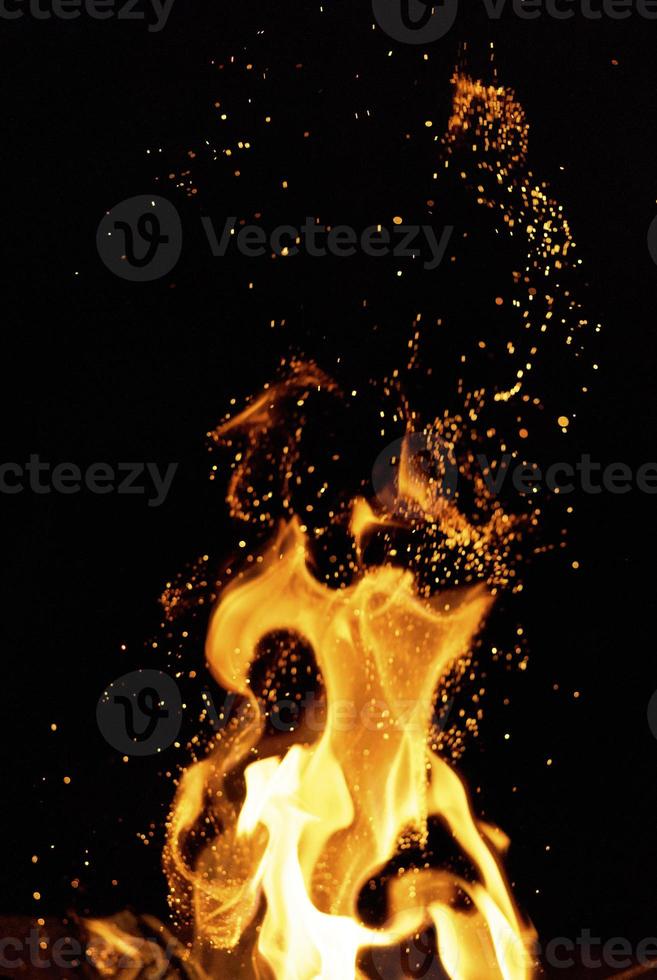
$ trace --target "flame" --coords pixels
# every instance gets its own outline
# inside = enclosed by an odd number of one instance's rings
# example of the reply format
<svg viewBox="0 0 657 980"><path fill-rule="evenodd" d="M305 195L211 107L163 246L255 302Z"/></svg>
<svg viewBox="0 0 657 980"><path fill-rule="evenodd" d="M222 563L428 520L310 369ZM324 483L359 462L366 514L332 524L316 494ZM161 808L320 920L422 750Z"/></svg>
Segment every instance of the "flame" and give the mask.
<svg viewBox="0 0 657 980"><path fill-rule="evenodd" d="M588 323L561 276L577 264L570 229L561 208L526 168L528 124L512 91L456 73L453 108L443 144L447 169L457 148L467 157L460 178L477 189L477 203L493 211L502 231L520 240L525 262L513 275L513 308L518 310L526 340L506 343L504 375L492 389L458 386L463 415L445 415L419 431L416 413L404 405L392 417L406 424L392 480L375 504L355 495L347 505L354 560L344 560L354 578L327 583L316 570L316 547L329 528L308 529L294 509L301 477L303 414L310 397L323 392L341 398L339 386L313 363L292 359L286 376L209 434L214 442L238 447L226 495L231 515L254 528L272 528L273 540L220 590L207 635L206 659L216 683L238 697L238 709L206 756L183 772L168 822L165 861L175 926L193 929L186 956L192 976L276 980L343 980L401 975L387 966L389 953L427 935L441 973L455 980L529 980L535 975L532 949L536 935L517 910L501 865L509 839L475 815L464 783L447 757L436 723L437 707L446 701L451 679L470 669L477 638L501 588L521 591L514 565L523 526L537 524L538 508L522 517L508 513L473 466L475 447L498 433L481 418L486 405L510 406L524 433L524 412L544 405L524 389L540 343L558 318L565 327L566 343L579 355L578 331ZM285 730L271 733L273 707L286 679L304 671L319 694L322 722L317 731L306 703ZM275 636L277 657L264 697L254 681L263 651ZM470 512L445 481L454 466L469 485ZM132 947L132 938L96 922L94 931L117 949ZM379 533L387 540L383 561L366 563L368 542ZM398 530L413 537L405 567L399 564L394 538ZM164 600L168 615L183 604L183 590L170 587ZM413 448L419 441L432 460L432 471L419 464ZM436 837L441 830L458 860L448 861ZM417 362L421 332L415 330L408 370ZM376 892L380 914L374 922L365 897ZM327 514L333 526L344 519L341 504ZM396 390L397 370L383 387ZM568 315L553 318L558 300ZM263 459L271 467L261 487Z"/></svg>
<svg viewBox="0 0 657 980"><path fill-rule="evenodd" d="M443 754L434 719L452 675L471 663L472 649L499 590L513 580L512 558L521 523L493 499L480 476L469 474L476 515L466 515L457 496L446 492L445 477L487 399L484 388L466 396L467 419L445 416L417 434L414 412L406 411L407 429L396 463L395 482L376 506L358 497L349 502L350 531L354 544L354 579L333 589L316 574L309 532L293 509L303 427L298 411L314 392L340 393L337 385L312 363L293 361L287 375L209 435L219 444L244 443L236 455L227 495L232 515L255 526L272 525L276 481L268 476L263 494L256 488L263 458L279 469L280 500L286 513L268 549L220 593L206 637L206 662L217 684L240 698L240 709L207 756L183 773L169 821L165 863L177 925L191 922L190 960L211 976L289 980L344 980L388 975L384 955L430 932L436 961L452 980L529 980L534 974L531 949L535 934L516 909L500 860L508 842L503 833L477 819L461 778ZM486 161L504 156L505 162L482 164L506 179L524 171L527 128L522 110L507 90L456 76L453 114L445 138L449 158L456 140L481 142ZM389 559L369 567L363 559L370 535L401 527L417 532L416 549L434 569L456 555L458 588L429 588L414 571ZM284 734L269 731L272 703L287 673L308 669L321 693L323 724L318 735L302 711ZM273 637L282 637L267 698L257 697L254 676L263 649ZM434 836L440 827L458 853L458 872L446 866ZM365 897L377 888L384 901L378 922L364 917ZM417 465L412 443L419 435L437 469L432 473ZM294 650L307 650L315 666L306 669Z"/></svg>
<svg viewBox="0 0 657 980"><path fill-rule="evenodd" d="M389 565L368 570L351 587L333 591L313 577L307 540L296 519L283 526L266 559L258 570L224 592L211 620L206 651L209 667L218 683L243 697L247 706L233 740L184 774L171 822L167 863L177 903L185 887L191 891L196 929L194 956L212 962L211 974L333 980L363 975L356 964L363 950L397 944L433 923L441 959L450 977L522 979L531 976L524 949L527 938L505 884L490 830L475 819L460 777L428 744L437 688L458 659L466 655L493 601L483 585L440 595L429 601L420 598L412 573ZM284 755L259 755L258 744L264 731L264 713L252 690L249 676L264 637L282 630L296 634L313 650L325 690L326 724L319 741L293 745ZM401 875L389 885L386 921L380 929L367 928L358 915L359 895L403 847L427 847L430 819L441 819L476 872L476 881L426 867ZM188 837L208 805L223 833L206 845L193 870L184 860ZM228 780L243 766L246 791L241 808L229 804ZM250 931L253 937L249 968L229 955Z"/></svg>

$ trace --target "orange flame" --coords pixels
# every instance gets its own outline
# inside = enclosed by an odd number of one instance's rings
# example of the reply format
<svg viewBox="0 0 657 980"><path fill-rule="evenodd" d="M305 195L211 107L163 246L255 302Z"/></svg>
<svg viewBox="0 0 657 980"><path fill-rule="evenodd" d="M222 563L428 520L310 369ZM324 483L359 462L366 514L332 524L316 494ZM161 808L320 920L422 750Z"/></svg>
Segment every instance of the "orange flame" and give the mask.
<svg viewBox="0 0 657 980"><path fill-rule="evenodd" d="M359 563L356 581L332 590L314 575L307 529L294 514L282 523L269 552L221 593L210 624L205 656L217 684L242 698L241 709L207 757L184 772L170 819L165 860L174 912L194 923L190 959L210 976L291 980L340 980L391 975L378 969L386 953L432 930L435 959L452 980L528 980L534 974L530 948L535 935L516 910L499 858L508 842L502 833L476 819L462 780L442 755L434 727L436 703L447 688L450 674L466 663L497 591L514 577L507 559L519 533L519 522L491 497L480 477L470 477L479 518L467 518L441 481L465 422L446 417L424 431L430 456L438 466L437 479L416 466L407 441L400 446L393 508L382 498L382 514L361 498L351 503L351 530ZM337 386L313 365L293 361L289 379L267 389L244 410L210 435L223 444L241 435L247 447L236 455L227 495L232 515L251 522L256 458L281 459L282 500L289 514L301 428L286 407L302 406L312 390L337 393ZM521 108L506 90L457 76L446 147L468 134L493 158L483 164L505 177L524 164L528 131ZM271 707L256 697L252 676L267 639L283 635L293 639L279 646L279 674L298 643L313 653L326 718L318 738L302 716L285 739L267 733ZM462 555L467 586L431 594L411 571L387 562L371 568L363 564L364 538L375 528L393 529L399 523L417 530L438 564L445 550ZM436 825L445 829L459 853L461 874L441 867L431 842ZM362 918L363 895L382 886L385 909L376 926ZM474 423L486 398L484 389L468 397L468 417ZM257 522L272 523L267 501L257 497ZM407 436L412 435L415 416L410 412Z"/></svg>
<svg viewBox="0 0 657 980"><path fill-rule="evenodd" d="M227 496L231 515L256 527L274 527L274 503L286 515L269 550L220 593L205 645L209 668L218 684L241 698L240 708L207 756L184 771L169 821L165 861L176 924L193 923L188 960L192 976L276 980L340 980L400 976L399 968L389 973L387 953L429 933L440 972L455 980L528 980L535 975L531 948L536 936L517 911L499 859L509 843L503 833L475 817L463 781L441 754L443 743L435 731L436 704L446 698L450 676L468 667L474 643L500 588L521 589L513 564L522 527L537 522L538 509L523 518L508 514L473 467L473 446L482 441L484 406L510 404L520 426L524 412L543 403L525 391L526 375L553 320L553 308L560 296L569 313L566 344L579 351L578 330L587 325L570 290L560 284L575 246L562 210L526 168L528 128L522 108L509 90L456 74L453 111L444 141L447 168L458 144L472 157L459 176L477 187L477 202L493 212L508 235L522 240L527 262L513 274L513 307L519 310L527 344L506 344L507 382L503 388L463 390L463 416L440 418L418 435L416 413L401 410L394 420L407 419L407 433L397 455L394 481L380 496L378 509L363 499L351 500L349 510L357 574L353 582L331 589L314 575L309 532L294 513L304 406L311 393L340 394L336 384L313 364L292 360L288 376L210 434L216 442L244 441L235 458ZM318 735L304 715L281 736L268 731L272 708L256 696L254 673L266 642L280 635L277 681L306 669L294 652L300 646L314 656L313 684L321 688L324 722ZM374 531L394 532L400 526L415 536L408 564L421 552L433 574L433 586L391 561L397 550L390 547L382 564L368 568L363 561L367 536ZM467 515L457 495L445 493L445 474L454 466L459 445L459 474L467 478L474 506ZM440 850L432 843L436 826L444 829L459 852L458 872L440 866ZM365 920L363 896L378 889L386 900L377 924ZM280 464L278 500L271 477L261 494L257 477L261 459ZM435 471L428 474L413 456L411 435L428 451ZM418 354L419 330L411 345L410 368ZM180 605L180 595L173 590L167 604ZM342 516L338 507L327 518L337 524ZM456 555L457 575L446 567ZM509 193L497 202L498 184Z"/></svg>
<svg viewBox="0 0 657 980"><path fill-rule="evenodd" d="M523 946L528 937L519 920L499 866L492 831L476 821L460 778L427 744L436 690L457 659L466 654L493 600L482 586L422 600L410 572L386 565L369 571L350 587L334 591L319 583L310 571L307 543L296 520L283 527L263 566L224 593L214 613L207 641L207 660L219 684L243 696L249 707L231 742L185 773L171 821L168 862L176 903L183 899L184 886L192 891L196 932L194 957L211 963L211 974L333 980L359 976L358 957L366 949L397 945L432 923L436 929L440 959L449 975L467 980L485 976L523 980L531 975ZM297 635L313 650L326 692L326 726L316 744L295 744L283 755L269 755L256 749L264 728L264 715L252 692L249 676L264 637L284 629ZM388 912L382 929L364 926L357 911L360 893L402 848L427 844L429 817L442 820L477 873L474 881L428 867L401 874L388 887ZM223 832L206 845L193 870L184 860L188 837L209 805ZM241 808L229 803L229 779L243 766L246 792ZM230 956L248 933L253 937L248 962Z"/></svg>

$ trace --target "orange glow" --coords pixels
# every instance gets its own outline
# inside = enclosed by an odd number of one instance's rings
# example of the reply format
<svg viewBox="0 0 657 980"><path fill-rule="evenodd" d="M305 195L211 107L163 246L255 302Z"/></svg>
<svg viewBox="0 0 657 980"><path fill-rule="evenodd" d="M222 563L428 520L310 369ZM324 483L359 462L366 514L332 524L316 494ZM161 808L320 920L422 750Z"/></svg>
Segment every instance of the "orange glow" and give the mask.
<svg viewBox="0 0 657 980"><path fill-rule="evenodd" d="M171 818L167 863L175 906L190 900L195 924L194 957L214 976L272 976L279 978L342 980L359 976L358 957L366 949L397 945L433 923L441 958L450 976L475 980L483 976L523 980L531 975L524 947L529 934L521 924L497 861L501 836L476 820L460 777L428 744L436 690L457 659L465 656L493 600L482 585L421 600L410 572L386 565L368 571L351 587L334 591L319 583L310 570L307 543L297 521L283 526L263 565L224 592L211 620L205 653L216 682L245 699L241 725L212 755L185 773ZM296 634L313 650L326 694L326 726L314 744L302 738L282 755L259 750L266 720L248 679L263 638L282 630ZM387 919L380 929L367 928L356 908L361 891L403 847L427 844L429 818L440 818L476 871L473 880L429 867L398 876L389 886ZM189 836L208 807L223 832L205 845L193 868L185 859ZM243 769L246 795L238 808L229 803L228 781ZM248 937L248 962L232 955Z"/></svg>
<svg viewBox="0 0 657 980"><path fill-rule="evenodd" d="M186 937L185 957L200 980L356 980L396 974L372 972L372 963L428 933L439 966L451 980L532 980L535 933L516 908L501 862L509 842L502 831L479 820L455 763L466 733L476 733L486 684L474 656L484 624L500 591L522 592L517 570L522 534L537 524L540 510L513 515L484 477L497 478L507 464L492 460L484 473L474 463L485 438L500 438L499 459L519 457L507 441L530 440L532 411L545 406L527 390L535 359L549 332L562 329L565 345L580 353L581 307L562 283L562 273L576 263L571 232L562 210L526 167L529 126L512 91L455 74L454 103L443 144L445 167L456 165L456 146L467 155L458 172L503 234L520 242L521 263L495 293L496 323L522 326L502 338L499 376L489 388L458 382L459 414L445 413L424 426L406 400L397 367L383 388L400 395L391 416L381 411L381 435L405 434L382 453L384 478L370 500L347 492L319 527L309 520L329 481L296 505L303 477L340 458L319 442L318 459L301 459L306 404L319 393L347 402L334 381L311 361L287 361L287 374L208 434L212 441L234 451L226 495L231 516L241 522L230 567L216 589L205 649L208 668L217 684L236 698L236 708L205 754L182 773L169 817L164 861L175 928ZM318 694L322 724L311 724L306 710L283 730L271 731L277 700L300 672ZM467 675L477 686L474 711L460 710L452 743L436 723L440 708L448 702L453 679ZM341 579L319 574L318 546L338 527L349 556L330 552L330 560L346 573ZM94 922L92 930L111 951L135 945L117 926ZM512 440L505 439L483 414L488 405L512 412ZM168 585L163 603L168 617L194 587ZM406 368L418 366L421 332L418 312ZM255 681L270 646L276 652L264 685ZM528 668L519 627L513 637L520 671ZM366 918L364 896L377 891L377 921ZM442 831L459 858L450 862L434 838ZM571 424L559 407L546 416L565 428ZM491 356L500 338L488 337L477 346ZM462 497L449 484L454 472L467 489ZM265 550L255 546L264 528L272 536ZM372 541L379 545L374 564L366 559ZM489 646L492 658L503 656L498 646Z"/></svg>

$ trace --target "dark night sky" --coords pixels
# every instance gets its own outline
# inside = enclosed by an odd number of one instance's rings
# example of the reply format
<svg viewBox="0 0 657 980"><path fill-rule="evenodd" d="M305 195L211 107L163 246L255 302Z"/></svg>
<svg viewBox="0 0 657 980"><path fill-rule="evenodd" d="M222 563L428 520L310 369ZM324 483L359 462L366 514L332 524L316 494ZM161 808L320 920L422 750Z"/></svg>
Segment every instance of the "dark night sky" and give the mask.
<svg viewBox="0 0 657 980"><path fill-rule="evenodd" d="M290 177L293 206L302 214L328 210L359 226L370 213L411 213L432 172L434 147L420 122L431 117L439 133L449 110L449 79L462 39L471 41L474 62L494 38L500 80L514 88L531 121L530 165L565 206L587 268L587 308L605 324L597 383L572 451L633 465L657 459L654 316L657 272L646 247L646 230L657 211L654 158L657 117L657 22L517 21L510 15L493 25L462 16L449 36L430 47L430 61L374 31L368 3L292 4L177 2L165 31L150 35L141 23L16 21L3 23L4 234L3 459L23 461L33 452L52 463L139 460L181 464L165 506L149 509L140 497L23 495L2 498L5 832L1 912L34 914L33 890L43 892L39 910L111 912L127 904L163 914L158 837L146 848L135 835L162 820L172 790L151 759L123 766L96 729L95 706L104 684L142 660L143 645L158 624L157 597L164 581L209 547L217 557L232 550L237 536L207 475L204 435L236 397L241 400L268 379L290 343L319 354L351 345L351 357L375 364L386 355L359 335L358 304L364 291L385 297L403 317L417 297L387 293L383 275L364 259L281 271L239 258L213 261L193 235L174 274L151 285L118 281L102 266L95 249L95 230L104 210L126 197L166 189L166 173L184 169L188 150L196 151L200 206L219 216L257 210L285 217L279 177ZM514 842L509 864L520 902L545 937L592 932L638 940L656 934L654 861L657 746L646 723L646 706L657 685L654 580L657 498L634 494L582 498L572 533L572 553L583 565L576 577L554 556L531 567L523 615L533 664L528 677L507 679L513 707L489 710L481 738L466 758L465 768L481 786L486 815L504 827ZM229 165L204 163L204 140L220 142L215 100L236 108L229 121L231 138L253 139L256 150L235 182ZM218 67L233 55L271 69L266 83ZM276 123L267 133L247 115L247 97L254 98L254 120L270 113ZM284 317L291 327L272 331L268 321ZM197 204L176 200L189 221ZM512 727L510 746L499 735Z"/></svg>

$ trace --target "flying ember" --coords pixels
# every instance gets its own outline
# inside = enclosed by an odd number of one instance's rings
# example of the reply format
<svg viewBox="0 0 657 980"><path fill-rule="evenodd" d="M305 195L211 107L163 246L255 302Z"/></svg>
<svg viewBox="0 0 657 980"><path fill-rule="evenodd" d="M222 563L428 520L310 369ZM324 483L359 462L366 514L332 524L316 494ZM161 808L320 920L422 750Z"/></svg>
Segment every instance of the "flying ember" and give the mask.
<svg viewBox="0 0 657 980"><path fill-rule="evenodd" d="M527 168L528 124L511 90L456 72L452 113L442 143L438 183L452 172L477 205L491 213L500 237L517 245L522 260L490 300L496 317L508 315L509 338L492 337L482 325L476 350L493 365L493 380L473 381L465 374L476 361L463 353L453 385L461 407L426 415L417 408L398 368L385 379L361 379L380 396L380 415L399 437L382 461L374 490L362 479L357 490L342 484L339 446L306 453L307 430L326 430L353 396L312 359L285 358L279 377L210 434L212 443L234 453L226 497L231 516L240 523L240 548L218 584L206 642L206 664L215 683L233 697L234 710L205 753L181 775L169 818L164 859L174 928L185 944L180 961L191 977L290 980L397 978L418 950L451 980L527 980L535 974L535 931L516 906L502 864L509 841L502 831L478 818L456 766L468 733L476 732L481 716L480 697L447 724L450 704L464 681L477 684L485 622L502 593L522 591L519 573L525 544L539 525L541 510L531 499L520 511L493 493L474 463L476 449L486 448L490 459L520 458L513 439L525 440L544 411L542 396L533 386L536 364L557 345L579 359L588 326L570 285L579 261L564 212ZM419 315L404 351L411 371L423 357L425 325ZM185 589L171 586L164 597L171 618L185 601ZM574 413L560 406L548 413L566 431ZM103 922L88 923L93 935L103 933ZM128 940L106 934L109 945Z"/></svg>

